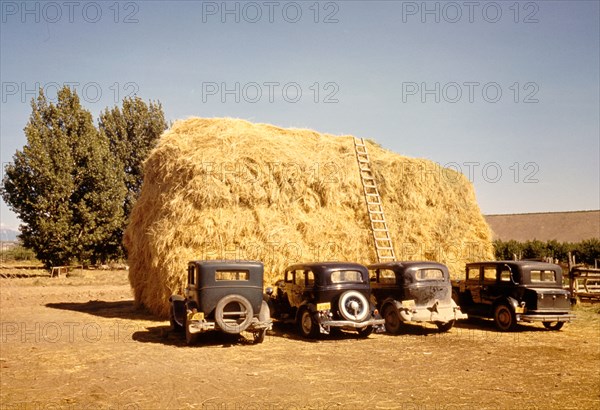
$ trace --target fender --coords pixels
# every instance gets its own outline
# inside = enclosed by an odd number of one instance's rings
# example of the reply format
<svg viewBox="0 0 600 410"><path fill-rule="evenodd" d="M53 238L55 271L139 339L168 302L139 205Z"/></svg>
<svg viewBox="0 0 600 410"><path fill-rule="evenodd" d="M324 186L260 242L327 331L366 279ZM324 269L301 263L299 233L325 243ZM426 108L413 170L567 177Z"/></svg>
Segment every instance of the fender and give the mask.
<svg viewBox="0 0 600 410"><path fill-rule="evenodd" d="M186 298L182 297L184 296L177 295L173 295L169 297L169 301L172 302L185 302Z"/></svg>
<svg viewBox="0 0 600 410"><path fill-rule="evenodd" d="M389 297L382 302L380 312L382 315L383 313L387 307L387 306L391 305L397 309L398 309L402 308L402 304L396 300L390 297Z"/></svg>
<svg viewBox="0 0 600 410"><path fill-rule="evenodd" d="M302 301L304 302L297 308L295 316L295 321L297 324L300 317L299 318L299 313L300 313L302 309L307 308L312 315L316 312L316 308L315 304L306 301Z"/></svg>
<svg viewBox="0 0 600 410"><path fill-rule="evenodd" d="M492 312L496 307L497 305L501 303L505 303L510 307L511 307L514 314L516 312L516 308L520 306L517 300L510 296L506 297L500 298L495 301L492 306Z"/></svg>

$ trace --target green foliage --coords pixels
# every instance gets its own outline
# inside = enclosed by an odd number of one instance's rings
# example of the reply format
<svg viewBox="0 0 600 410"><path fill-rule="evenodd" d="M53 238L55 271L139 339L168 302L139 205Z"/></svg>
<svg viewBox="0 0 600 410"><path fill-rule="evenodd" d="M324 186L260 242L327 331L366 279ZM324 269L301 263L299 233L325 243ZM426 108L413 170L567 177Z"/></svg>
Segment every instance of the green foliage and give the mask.
<svg viewBox="0 0 600 410"><path fill-rule="evenodd" d="M518 259L533 259L551 257L565 263L568 261L568 253L570 252L575 255L577 263L584 263L588 265L593 266L596 259L600 259L600 239L596 238L592 238L576 243L572 243L566 242L562 243L555 240L544 242L538 240L534 240L523 242L518 242L514 240L505 241L497 240L494 241L495 255L498 260L511 260L515 254Z"/></svg>
<svg viewBox="0 0 600 410"><path fill-rule="evenodd" d="M7 249L3 249L0 254L0 260L2 263L9 262L21 262L25 261L34 262L36 261L35 253L30 249L25 248L21 245L17 245L11 247Z"/></svg>
<svg viewBox="0 0 600 410"><path fill-rule="evenodd" d="M146 104L140 97L124 98L122 108L116 107L106 110L100 114L99 125L100 132L109 142L111 151L115 156L124 174L124 182L127 192L122 208L124 217L121 227L114 232L113 242L119 245L106 250L112 254L119 257L124 255L124 249L121 244L123 232L134 204L139 195L143 181L143 163L156 144L161 134L168 128L160 102L150 102Z"/></svg>
<svg viewBox="0 0 600 410"><path fill-rule="evenodd" d="M110 149L108 139L95 128L91 114L81 107L78 95L67 86L59 91L57 104L49 103L41 90L36 101L32 101L32 113L24 130L28 141L22 151L17 151L13 158L14 162L6 167L2 191L3 199L25 224L20 227L20 237L25 247L34 250L38 258L47 266L68 264L75 259L79 261L105 259L109 256L106 250L107 244L114 244L114 232L122 227L124 218L122 205L126 194L123 172Z"/></svg>
<svg viewBox="0 0 600 410"><path fill-rule="evenodd" d="M594 265L594 261L598 259L600 260L600 238L593 238L586 240L574 245L576 245L574 251L572 252L576 255L576 259L578 263L580 262L585 263L591 266Z"/></svg>

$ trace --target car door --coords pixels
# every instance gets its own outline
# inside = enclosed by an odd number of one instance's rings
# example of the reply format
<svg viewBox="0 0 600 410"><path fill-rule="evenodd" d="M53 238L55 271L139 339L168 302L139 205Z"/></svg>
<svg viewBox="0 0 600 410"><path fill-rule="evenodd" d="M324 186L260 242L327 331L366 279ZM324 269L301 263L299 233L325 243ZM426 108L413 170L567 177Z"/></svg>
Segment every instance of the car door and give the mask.
<svg viewBox="0 0 600 410"><path fill-rule="evenodd" d="M473 304L473 305L481 303L481 283L480 279L481 273L481 266L469 266L466 273L464 299L469 305Z"/></svg>
<svg viewBox="0 0 600 410"><path fill-rule="evenodd" d="M296 270L292 272L293 274L293 284L292 282L289 295L290 301L291 306L295 307L299 307L303 300L303 294L305 287L305 274L303 270Z"/></svg>
<svg viewBox="0 0 600 410"><path fill-rule="evenodd" d="M484 265L480 276L481 280L481 286L479 302L478 303L491 306L498 296L498 284L497 286L498 269L496 265Z"/></svg>

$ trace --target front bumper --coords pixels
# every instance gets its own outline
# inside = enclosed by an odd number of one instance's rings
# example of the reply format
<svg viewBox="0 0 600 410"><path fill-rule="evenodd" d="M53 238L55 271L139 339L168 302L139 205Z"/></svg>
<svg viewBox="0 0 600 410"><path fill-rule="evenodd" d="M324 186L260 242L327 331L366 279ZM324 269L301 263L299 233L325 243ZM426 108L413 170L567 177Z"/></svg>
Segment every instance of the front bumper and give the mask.
<svg viewBox="0 0 600 410"><path fill-rule="evenodd" d="M516 321L533 322L569 322L575 319L577 315L571 314L549 313L533 313L529 312L524 314L516 314Z"/></svg>
<svg viewBox="0 0 600 410"><path fill-rule="evenodd" d="M467 319L468 315L462 312L460 308L451 306L445 307L438 307L435 310L429 307L403 308L402 307L398 309L400 316L403 321L422 322L440 322L445 323L454 320Z"/></svg>

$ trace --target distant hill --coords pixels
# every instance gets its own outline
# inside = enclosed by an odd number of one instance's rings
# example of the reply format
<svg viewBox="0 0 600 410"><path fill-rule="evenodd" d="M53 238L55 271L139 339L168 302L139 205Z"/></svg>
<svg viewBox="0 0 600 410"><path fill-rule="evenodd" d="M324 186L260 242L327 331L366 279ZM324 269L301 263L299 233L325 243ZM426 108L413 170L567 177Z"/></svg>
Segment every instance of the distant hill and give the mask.
<svg viewBox="0 0 600 410"><path fill-rule="evenodd" d="M15 230L4 228L0 228L0 241L15 241L17 240L17 236L19 232Z"/></svg>
<svg viewBox="0 0 600 410"><path fill-rule="evenodd" d="M588 211L560 212L494 215L484 216L493 231L493 239L525 241L535 239L543 241L554 240L561 242L578 242L585 239L600 238L600 210Z"/></svg>

